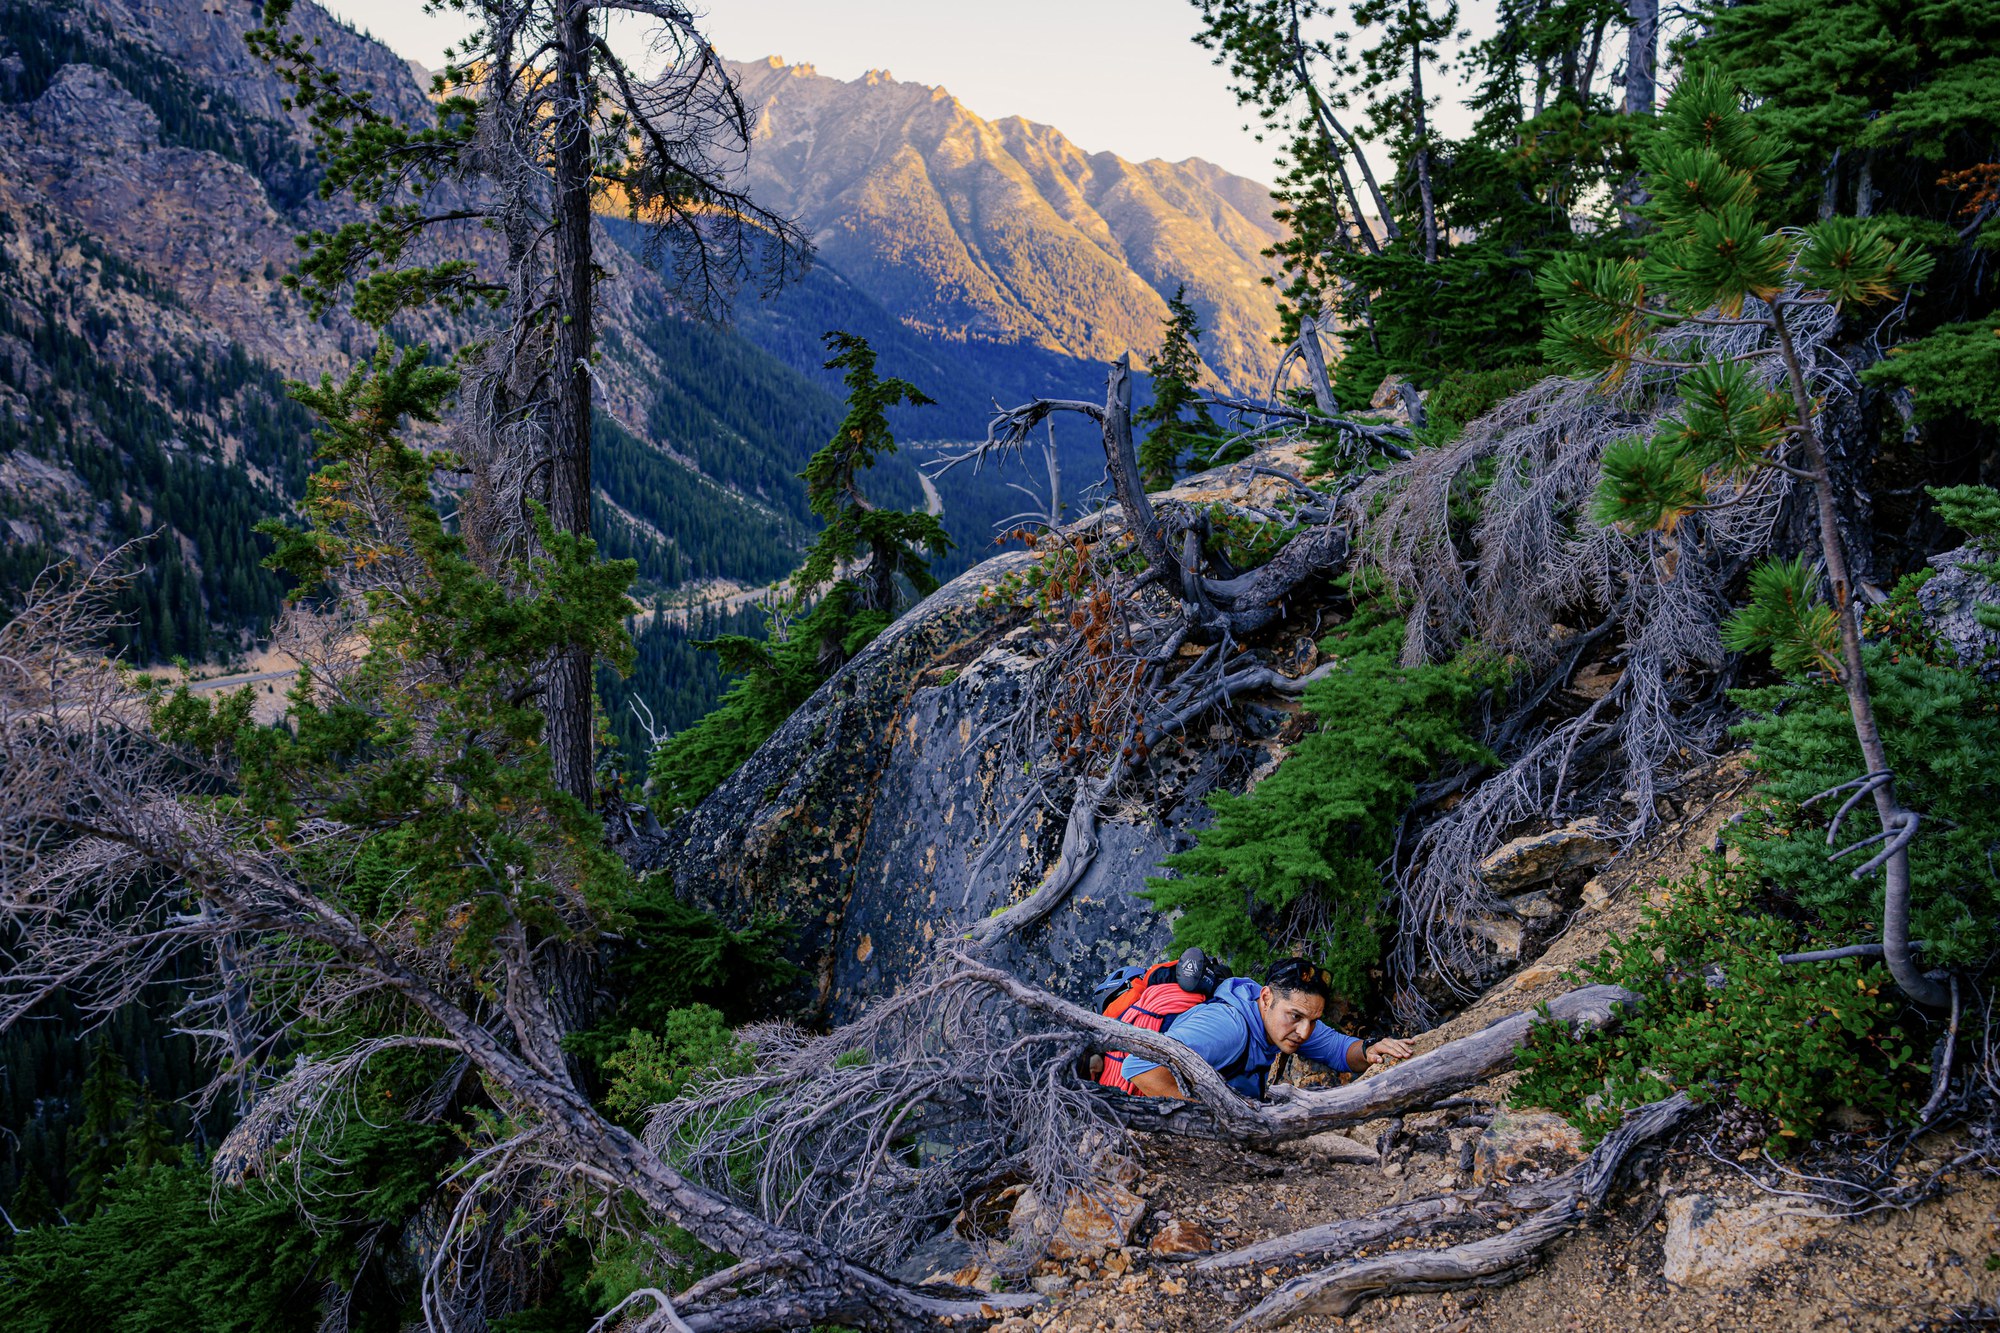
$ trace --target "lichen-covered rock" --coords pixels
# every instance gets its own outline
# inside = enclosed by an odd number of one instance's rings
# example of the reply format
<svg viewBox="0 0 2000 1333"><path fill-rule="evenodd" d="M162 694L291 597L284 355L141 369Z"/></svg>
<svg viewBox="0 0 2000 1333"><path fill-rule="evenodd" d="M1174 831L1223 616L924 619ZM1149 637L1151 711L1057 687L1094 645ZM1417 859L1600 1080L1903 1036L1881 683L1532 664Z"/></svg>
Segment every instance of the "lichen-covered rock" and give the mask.
<svg viewBox="0 0 2000 1333"><path fill-rule="evenodd" d="M1961 665L1976 670L1989 679L2000 677L2000 633L1978 622L1978 607L2000 605L2000 588L1983 573L1965 567L1986 558L1969 546L1935 556L1929 561L1936 571L1917 592L1926 627L1953 651Z"/></svg>
<svg viewBox="0 0 2000 1333"><path fill-rule="evenodd" d="M1097 1258L1129 1244L1135 1229L1144 1217L1148 1203L1142 1196L1113 1179L1098 1179L1086 1188L1071 1191L1047 1244L1046 1258L1060 1262ZM1045 1203L1031 1187L1020 1192L1008 1225L1017 1244L1037 1239L1050 1222L1043 1216Z"/></svg>
<svg viewBox="0 0 2000 1333"><path fill-rule="evenodd" d="M1616 854L1619 845L1608 829L1594 819L1579 820L1549 831L1513 839L1484 857L1478 870L1484 885L1503 896L1521 893L1572 869L1601 864Z"/></svg>
<svg viewBox="0 0 2000 1333"><path fill-rule="evenodd" d="M1163 1225L1148 1244L1148 1251L1155 1256L1188 1256L1205 1254L1214 1250L1214 1239L1199 1223L1175 1217Z"/></svg>
<svg viewBox="0 0 2000 1333"><path fill-rule="evenodd" d="M1664 1206L1668 1228L1665 1244L1664 1275L1669 1282L1686 1286L1728 1287L1740 1284L1759 1271L1780 1262L1804 1246L1826 1222L1824 1218L1784 1200L1761 1198L1743 1206L1730 1206L1698 1193L1671 1197Z"/></svg>
<svg viewBox="0 0 2000 1333"><path fill-rule="evenodd" d="M1503 1107L1475 1143L1472 1178L1478 1184L1520 1183L1546 1179L1576 1164L1584 1156L1580 1133L1564 1119L1550 1112Z"/></svg>
<svg viewBox="0 0 2000 1333"><path fill-rule="evenodd" d="M1031 562L1028 553L1012 551L966 572L904 616L846 665L720 788L659 838L626 851L635 868L670 872L679 893L739 922L760 915L779 916L795 928L795 957L812 976L800 1006L821 1021L842 1022L925 966L941 944L1031 892L1055 858L1063 810L1036 792L1022 755L1007 748L1007 736L1046 645L1011 598L992 591ZM1170 933L1166 919L1137 895L1168 853L1184 848L1209 816L1204 797L1220 786L1240 787L1267 750L1203 728L1135 781L1148 806L1106 810L1099 827L1097 852L1082 880L1048 919L993 947L988 956L1024 979L1077 998L1116 966L1163 957Z"/></svg>
<svg viewBox="0 0 2000 1333"><path fill-rule="evenodd" d="M1325 1131L1280 1145L1278 1150L1288 1155L1315 1158L1330 1163L1375 1165L1381 1156L1376 1150L1336 1131Z"/></svg>

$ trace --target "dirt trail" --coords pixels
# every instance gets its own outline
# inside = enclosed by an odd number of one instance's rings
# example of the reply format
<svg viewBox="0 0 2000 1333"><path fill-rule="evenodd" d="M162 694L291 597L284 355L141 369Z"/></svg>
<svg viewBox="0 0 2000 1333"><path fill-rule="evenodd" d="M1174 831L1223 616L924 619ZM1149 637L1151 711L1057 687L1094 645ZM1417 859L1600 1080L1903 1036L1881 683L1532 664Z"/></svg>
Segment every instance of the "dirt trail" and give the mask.
<svg viewBox="0 0 2000 1333"><path fill-rule="evenodd" d="M1907 1213L1889 1212L1855 1222L1803 1222L1782 1259L1734 1279L1680 1286L1664 1278L1670 1199L1699 1193L1723 1213L1753 1207L1761 1196L1738 1169L1704 1152L1700 1124L1659 1151L1640 1154L1601 1215L1555 1245L1527 1274L1507 1286L1367 1300L1345 1318L1308 1315L1288 1327L1303 1333L1339 1328L1452 1333L1538 1333L1542 1330L1881 1330L1999 1326L1953 1322L1952 1310L1996 1297L1989 1256L2000 1253L2000 1181L1960 1179L1945 1197ZM1151 1330L1160 1333L1224 1329L1284 1281L1319 1265L1304 1263L1205 1273L1146 1249L1163 1228L1193 1224L1224 1250L1401 1202L1468 1186L1474 1143L1490 1104L1407 1116L1399 1126L1387 1162L1335 1161L1293 1145L1275 1154L1164 1137L1147 1140L1141 1192L1150 1206L1130 1245L1096 1266L1045 1264L1034 1282L1052 1296L1048 1307L998 1326L1005 1333L1093 1333L1097 1330ZM1691 790L1682 815L1652 840L1604 868L1596 910L1584 908L1536 959L1414 1044L1425 1051L1571 988L1560 972L1636 925L1645 899L1688 872L1741 801L1750 780L1738 762L1725 761ZM1385 1121L1356 1127L1344 1136L1365 1150L1375 1149L1391 1126ZM1465 1094L1482 1102L1504 1102L1511 1072ZM1926 1141L1910 1163L1947 1156L1945 1144ZM1407 1243L1431 1248L1450 1243L1435 1237Z"/></svg>

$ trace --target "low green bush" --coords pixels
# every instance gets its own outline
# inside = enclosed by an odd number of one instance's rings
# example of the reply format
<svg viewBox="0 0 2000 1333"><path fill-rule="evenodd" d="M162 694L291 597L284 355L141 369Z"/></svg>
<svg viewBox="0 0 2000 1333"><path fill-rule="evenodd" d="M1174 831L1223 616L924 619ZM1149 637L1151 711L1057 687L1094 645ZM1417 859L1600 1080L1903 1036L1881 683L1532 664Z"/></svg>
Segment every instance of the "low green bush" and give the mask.
<svg viewBox="0 0 2000 1333"><path fill-rule="evenodd" d="M1903 1109L1924 1068L1896 1017L1901 1006L1883 966L1850 960L1816 965L1782 966L1777 956L1811 942L1800 926L1758 909L1761 891L1753 874L1714 858L1672 889L1664 906L1648 908L1641 926L1580 968L1582 980L1622 985L1641 996L1636 1009L1611 1029L1574 1033L1564 1023L1537 1023L1518 1061L1524 1075L1509 1098L1517 1104L1551 1108L1577 1124L1592 1145L1631 1108L1684 1089L1700 1101L1724 1094L1771 1118L1774 1148L1805 1142L1831 1107L1846 1103L1893 1114Z"/></svg>
<svg viewBox="0 0 2000 1333"><path fill-rule="evenodd" d="M1310 953L1333 973L1335 987L1351 1004L1361 1004L1369 990L1369 973L1379 960L1385 886L1379 867L1392 854L1397 827L1419 781L1447 763L1477 763L1489 757L1466 733L1466 711L1483 684L1477 672L1462 663L1405 667L1399 661L1403 621L1363 614L1321 642L1322 651L1339 661L1338 669L1306 689L1302 704L1316 725L1278 766L1249 794L1218 793L1209 800L1216 820L1198 834L1195 846L1165 859L1171 877L1149 879L1145 896L1162 912L1179 912L1173 923L1174 948L1198 946L1242 971L1263 969L1277 945ZM1288 916L1319 922L1307 939L1272 938Z"/></svg>
<svg viewBox="0 0 2000 1333"><path fill-rule="evenodd" d="M1865 650L1875 710L1903 804L1923 817L1919 832L1909 849L1912 881L1911 937L1929 942L1926 965L1962 966L1984 960L2000 943L2000 883L1992 858L2000 846L2000 693L1970 673L1878 644ZM1849 876L1870 852L1830 862L1825 829L1839 798L1805 810L1803 801L1865 772L1844 693L1833 682L1819 677L1736 693L1736 701L1753 711L1736 733L1752 744L1751 763L1762 778L1747 815L1724 835L1770 890L1776 907L1800 919L1815 944L1840 945L1880 939L1883 879L1877 873L1858 883ZM1857 842L1880 831L1872 802L1863 801L1847 816L1838 845Z"/></svg>
<svg viewBox="0 0 2000 1333"><path fill-rule="evenodd" d="M695 1082L751 1072L750 1048L736 1038L721 1013L709 1006L696 1004L664 1014L657 1032L633 1029L621 1049L606 1058L605 1067L612 1077L604 1104L627 1124L642 1123L650 1107L673 1099Z"/></svg>
<svg viewBox="0 0 2000 1333"><path fill-rule="evenodd" d="M1889 1116L1905 1113L1925 1086L1924 1037L1880 964L1844 961L1784 966L1781 953L1879 940L1883 912L1880 874L1856 881L1849 873L1869 852L1829 863L1826 833L1833 803L1805 801L1865 771L1843 691L1821 675L1735 694L1752 715L1738 727L1760 780L1743 817L1723 834L1734 857L1713 857L1646 914L1643 926L1581 968L1583 979L1621 984L1643 997L1636 1011L1610 1032L1574 1034L1558 1024L1538 1024L1523 1055L1515 1101L1557 1109L1597 1138L1629 1107L1681 1089L1699 1097L1726 1096L1771 1118L1773 1146L1803 1143L1834 1105L1850 1104ZM1870 624L1884 639L1865 649L1872 695L1902 802L1924 818L1911 852L1913 937L1927 941L1926 965L1977 966L2000 948L2000 886L1992 859L2000 844L2000 691L1943 662L1924 634L1907 587ZM1862 801L1849 815L1838 840L1842 847L1880 831L1871 802Z"/></svg>

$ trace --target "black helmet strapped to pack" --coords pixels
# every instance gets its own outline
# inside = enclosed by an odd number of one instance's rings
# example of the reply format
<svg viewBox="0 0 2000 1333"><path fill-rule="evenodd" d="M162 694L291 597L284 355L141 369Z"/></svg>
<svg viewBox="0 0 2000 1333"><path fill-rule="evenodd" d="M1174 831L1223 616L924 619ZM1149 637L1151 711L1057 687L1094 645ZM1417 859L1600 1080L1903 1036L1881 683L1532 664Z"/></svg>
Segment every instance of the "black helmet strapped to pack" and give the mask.
<svg viewBox="0 0 2000 1333"><path fill-rule="evenodd" d="M1175 981L1182 989L1204 996L1212 996L1220 982L1233 976L1231 970L1219 961L1210 957L1199 947L1187 949L1178 961L1175 972Z"/></svg>

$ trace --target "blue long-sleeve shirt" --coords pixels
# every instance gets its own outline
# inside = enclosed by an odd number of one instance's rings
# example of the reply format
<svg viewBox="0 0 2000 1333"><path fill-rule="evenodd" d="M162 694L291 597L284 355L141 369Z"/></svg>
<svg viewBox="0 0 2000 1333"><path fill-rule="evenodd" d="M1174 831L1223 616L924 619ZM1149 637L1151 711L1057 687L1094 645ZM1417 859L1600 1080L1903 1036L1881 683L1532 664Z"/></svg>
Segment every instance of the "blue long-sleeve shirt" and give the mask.
<svg viewBox="0 0 2000 1333"><path fill-rule="evenodd" d="M1242 1072L1229 1079L1230 1088L1252 1099L1262 1095L1262 1075L1279 1051L1269 1039L1258 1004L1262 988L1258 981L1241 977L1228 979L1219 984L1212 1000L1176 1016L1167 1035L1189 1048L1217 1071L1238 1063ZM1298 1053L1341 1072L1352 1072L1349 1055L1358 1055L1361 1042L1317 1023ZM1158 1067L1156 1063L1135 1054L1128 1054L1121 1065L1124 1078L1131 1079ZM1239 1062L1247 1047L1247 1058Z"/></svg>

